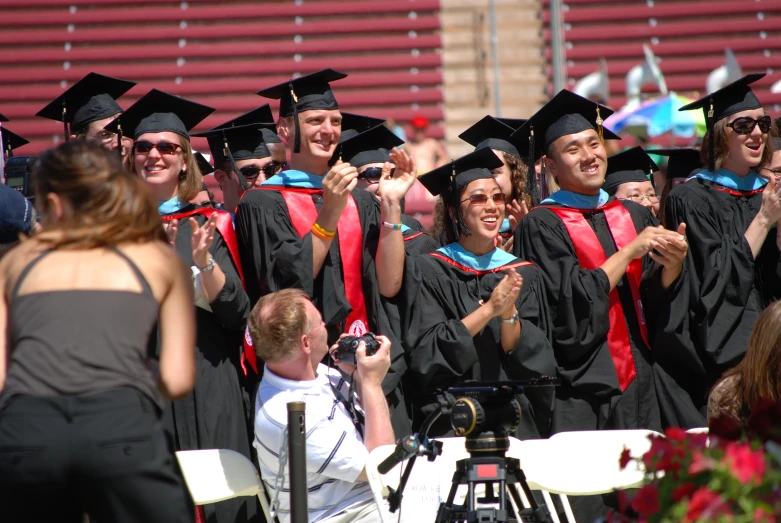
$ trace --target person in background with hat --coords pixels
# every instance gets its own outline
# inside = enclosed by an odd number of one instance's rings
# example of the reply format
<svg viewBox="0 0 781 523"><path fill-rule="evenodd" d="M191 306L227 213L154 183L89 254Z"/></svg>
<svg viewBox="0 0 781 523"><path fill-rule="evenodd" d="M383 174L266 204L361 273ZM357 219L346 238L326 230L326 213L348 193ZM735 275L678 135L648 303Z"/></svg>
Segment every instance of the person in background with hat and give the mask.
<svg viewBox="0 0 781 523"><path fill-rule="evenodd" d="M691 381L696 383L691 392L702 412L706 411L707 393L724 372L739 363L745 354L754 325L762 310L781 297L781 185L775 177L762 174L762 168L772 164L774 151L770 140L772 123L750 86L765 74L750 74L686 106L681 110L702 110L706 118L707 131L701 148L701 158L707 167L696 173L692 179L672 189L666 202L664 221L669 229L686 222L691 251L686 261L687 295L680 295L674 304L675 315L669 334L673 338L685 334L691 350L680 354L680 361L687 365Z"/></svg>
<svg viewBox="0 0 781 523"><path fill-rule="evenodd" d="M448 160L448 156L444 147L439 140L429 137L427 133L429 126L429 121L424 115L416 115L410 122L413 129L413 135L405 145L405 149L414 160L418 169L418 175L422 175L429 171L444 165Z"/></svg>
<svg viewBox="0 0 781 523"><path fill-rule="evenodd" d="M606 177L602 189L610 195L620 200L631 200L649 209L655 217L659 217L660 199L652 182L654 172L660 170L656 164L641 147L634 147L609 157L607 163Z"/></svg>
<svg viewBox="0 0 781 523"><path fill-rule="evenodd" d="M34 207L21 193L8 186L0 184L0 259L4 256L8 251L19 243L21 237L29 236L39 228Z"/></svg>
<svg viewBox="0 0 781 523"><path fill-rule="evenodd" d="M661 222L665 225L665 211L666 201L671 190L695 175L702 169L702 163L699 149L691 148L673 148L669 149L658 149L646 151L650 154L668 157L665 173L665 181L660 198L660 209L658 215Z"/></svg>
<svg viewBox="0 0 781 523"><path fill-rule="evenodd" d="M212 208L197 207L190 203L202 186L202 177L190 143L190 131L213 112L213 108L153 89L107 127L116 133L119 126L134 139L131 169L146 182L159 204L158 209L167 231L169 240L180 257L191 270L195 293L196 329L196 380L193 393L171 404L169 420L177 450L219 448L232 449L250 459L250 443L242 393L242 368L245 363L240 350L251 305L244 290L235 235L230 214ZM256 498L238 498L203 506L206 521L218 523L257 521L259 510Z"/></svg>
<svg viewBox="0 0 781 523"><path fill-rule="evenodd" d="M343 332L358 335L368 332L394 337L389 321L381 306L381 297L391 298L397 294L402 283L405 257L401 218L401 200L416 179L415 164L405 152L397 149L390 153L395 169L389 163L379 182L381 199L361 190L356 190L358 172L356 168L338 157L333 166L328 167L340 141L342 116L329 83L345 78L345 74L325 69L258 92L263 96L280 100L277 133L291 151L289 168L267 180L258 188L247 192L239 203L236 219L236 227L250 299L254 302L262 296L283 288L300 288L312 297L327 326L329 343L334 343ZM401 345L392 339L391 369L383 382L383 388L389 401L394 430L398 438L408 434L411 430L399 382L407 367Z"/></svg>
<svg viewBox="0 0 781 523"><path fill-rule="evenodd" d="M135 86L135 82L115 78L92 72L77 82L36 114L37 116L63 122L65 140L84 139L93 141L110 150L116 150L120 148L123 161L127 167L132 143L132 138L117 138L117 134L104 128L123 112L116 100Z"/></svg>

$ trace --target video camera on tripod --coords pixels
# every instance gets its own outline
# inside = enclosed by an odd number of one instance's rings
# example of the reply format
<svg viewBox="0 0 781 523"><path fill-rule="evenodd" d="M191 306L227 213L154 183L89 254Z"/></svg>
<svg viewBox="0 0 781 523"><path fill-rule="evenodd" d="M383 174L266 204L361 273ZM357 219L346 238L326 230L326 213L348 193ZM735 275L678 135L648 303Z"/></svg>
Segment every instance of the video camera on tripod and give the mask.
<svg viewBox="0 0 781 523"><path fill-rule="evenodd" d="M496 382L465 382L438 395L439 408L425 420L419 433L400 440L393 454L378 466L378 472L385 474L402 461L409 458L397 491L389 487L389 501L391 513L400 507L403 492L417 456L426 456L430 462L442 453L442 442L428 439L427 433L433 423L443 414L450 414L450 421L456 436L465 436L465 447L471 458L458 461L448 498L440 505L436 523L463 521L470 523L518 521L509 517L512 512L507 510L505 493L509 494L519 509L520 521L545 523L551 521L547 508L536 503L517 459L505 457L510 445L510 435L519 427L522 412L517 397L525 388L557 386L560 381L556 378L543 377L531 380ZM463 484L469 487L465 506L453 504L458 487ZM516 484L520 484L531 507L523 508ZM485 485L485 498L477 500L475 494L478 483ZM478 503L498 504L499 508L478 507ZM494 483L499 483L499 495L494 494Z"/></svg>

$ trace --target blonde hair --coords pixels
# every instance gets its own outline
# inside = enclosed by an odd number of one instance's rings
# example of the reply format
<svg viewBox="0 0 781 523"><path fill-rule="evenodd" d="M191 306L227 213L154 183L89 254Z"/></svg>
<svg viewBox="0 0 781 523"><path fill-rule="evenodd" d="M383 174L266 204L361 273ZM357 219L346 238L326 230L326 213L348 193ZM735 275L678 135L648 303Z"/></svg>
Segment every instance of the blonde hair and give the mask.
<svg viewBox="0 0 781 523"><path fill-rule="evenodd" d="M248 324L249 330L257 356L260 360L270 363L282 362L296 353L301 336L308 333L312 326L307 315L306 301L310 301L309 296L300 289L289 288L265 295L256 303L251 312Z"/></svg>

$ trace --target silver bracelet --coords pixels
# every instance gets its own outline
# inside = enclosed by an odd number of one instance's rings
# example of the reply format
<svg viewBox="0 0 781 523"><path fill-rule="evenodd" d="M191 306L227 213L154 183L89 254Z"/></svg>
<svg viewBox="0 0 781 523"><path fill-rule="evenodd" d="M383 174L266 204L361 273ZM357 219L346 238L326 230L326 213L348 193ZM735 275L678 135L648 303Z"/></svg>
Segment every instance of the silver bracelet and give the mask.
<svg viewBox="0 0 781 523"><path fill-rule="evenodd" d="M519 315L517 311L512 315L513 316L509 319L499 318L501 323L508 324L515 324L519 319Z"/></svg>
<svg viewBox="0 0 781 523"><path fill-rule="evenodd" d="M208 272L213 270L215 266L214 258L210 255L209 263L208 263L206 267L202 268L198 268L200 272Z"/></svg>

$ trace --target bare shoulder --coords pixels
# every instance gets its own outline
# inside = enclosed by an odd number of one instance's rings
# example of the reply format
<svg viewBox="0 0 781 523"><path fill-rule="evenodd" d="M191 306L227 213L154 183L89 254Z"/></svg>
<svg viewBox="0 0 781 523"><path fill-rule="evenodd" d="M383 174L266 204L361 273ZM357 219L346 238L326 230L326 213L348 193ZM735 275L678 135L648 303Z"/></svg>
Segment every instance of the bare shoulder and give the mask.
<svg viewBox="0 0 781 523"><path fill-rule="evenodd" d="M30 263L41 253L45 251L45 246L33 239L28 239L21 242L6 252L0 259L0 274L5 284L6 291L9 292L17 279L26 266Z"/></svg>
<svg viewBox="0 0 781 523"><path fill-rule="evenodd" d="M188 269L175 250L169 244L159 241L138 243L130 243L117 246L137 266L149 283L156 297L163 296L170 287L177 273L188 273Z"/></svg>

